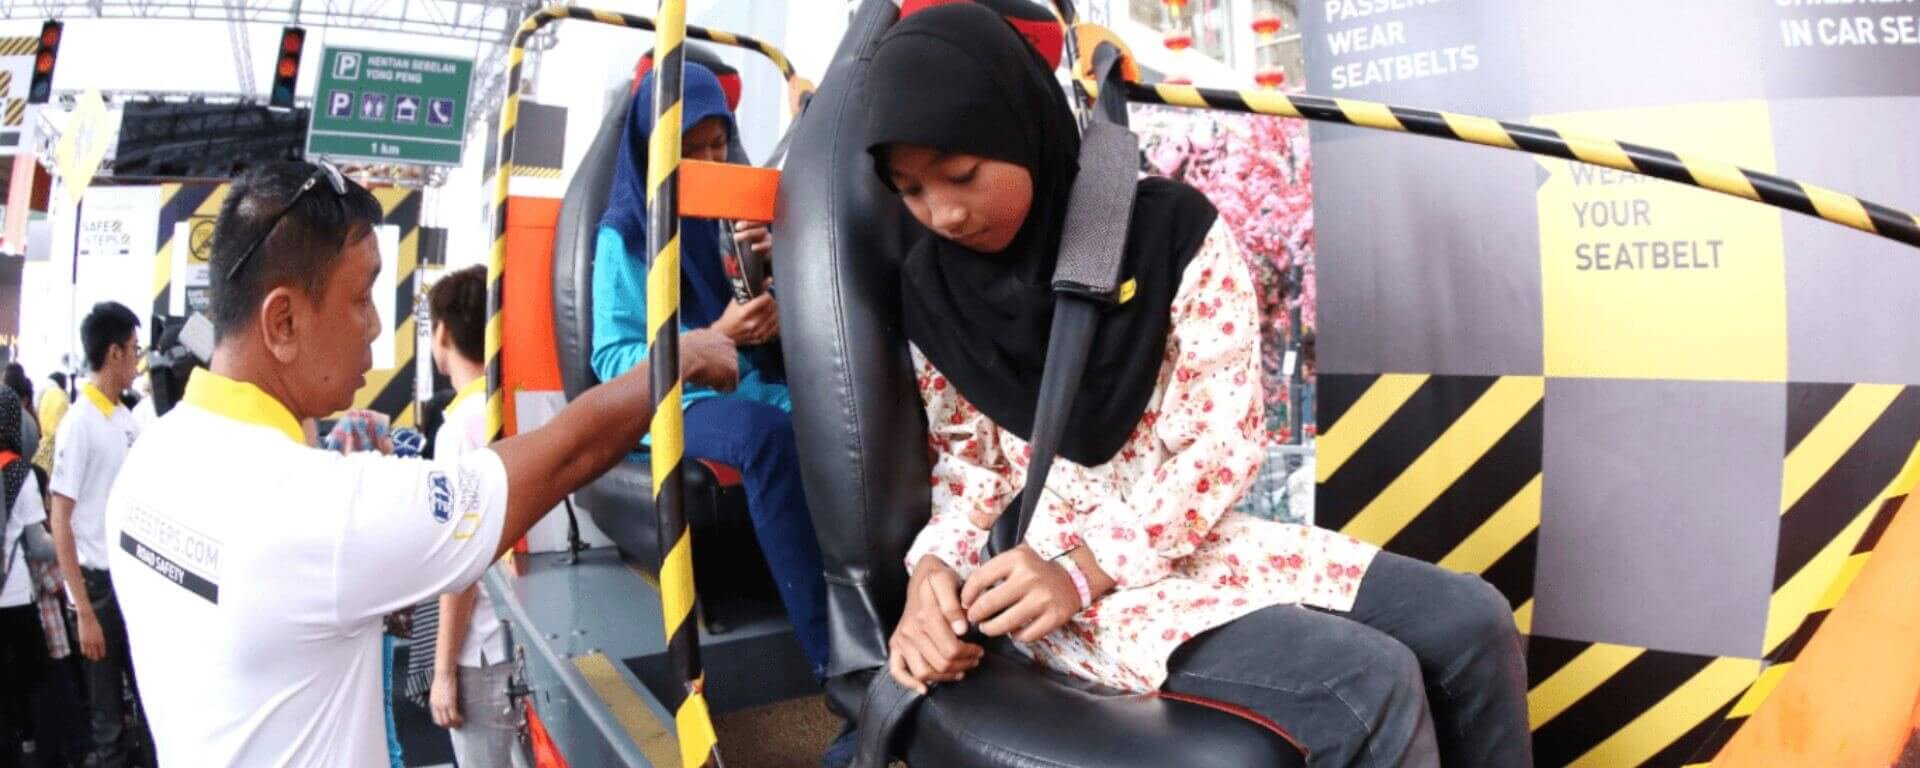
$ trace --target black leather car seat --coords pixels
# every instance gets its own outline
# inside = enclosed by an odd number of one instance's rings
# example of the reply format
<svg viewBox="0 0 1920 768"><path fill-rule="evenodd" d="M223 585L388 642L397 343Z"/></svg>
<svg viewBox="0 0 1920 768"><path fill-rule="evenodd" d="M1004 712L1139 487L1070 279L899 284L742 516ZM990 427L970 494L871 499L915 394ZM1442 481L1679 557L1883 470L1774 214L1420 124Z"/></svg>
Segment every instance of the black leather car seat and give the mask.
<svg viewBox="0 0 1920 768"><path fill-rule="evenodd" d="M782 331L805 483L827 569L833 657L828 685L829 704L842 714L857 714L869 680L885 664L888 635L904 604L905 554L929 514L925 419L915 388L899 312L897 261L907 237L903 206L876 180L863 140L865 67L875 42L899 13L891 0L865 0L812 101L795 127L778 203ZM913 768L1079 766L1184 766L1232 768L1303 765L1303 755L1279 729L1216 704L1100 690L1014 657L992 656L962 683L936 686L902 730L901 754Z"/></svg>

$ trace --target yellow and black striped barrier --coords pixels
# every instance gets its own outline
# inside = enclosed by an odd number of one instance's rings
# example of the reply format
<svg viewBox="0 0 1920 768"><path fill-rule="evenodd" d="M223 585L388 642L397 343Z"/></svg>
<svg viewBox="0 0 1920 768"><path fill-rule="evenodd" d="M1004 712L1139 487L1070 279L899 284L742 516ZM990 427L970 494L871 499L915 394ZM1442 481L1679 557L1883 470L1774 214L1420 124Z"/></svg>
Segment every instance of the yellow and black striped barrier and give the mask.
<svg viewBox="0 0 1920 768"><path fill-rule="evenodd" d="M656 28L653 104L654 128L649 141L647 186L648 244L647 310L650 381L655 410L651 424L651 473L659 537L664 553L661 566L661 599L669 662L682 688L666 692L665 708L674 713L683 766L699 765L711 749L717 758L717 743L704 696L704 677L699 657L690 531L684 516L682 471L684 424L678 345L680 262L678 191L682 125L685 42L684 0L661 0Z"/></svg>
<svg viewBox="0 0 1920 768"><path fill-rule="evenodd" d="M1177 85L1127 83L1127 98L1136 102L1287 117L1429 136L1587 163L1702 188L1812 216L1920 248L1920 216L1810 184L1709 159L1681 156L1670 151L1603 138L1566 133L1554 129L1472 116L1363 101L1267 91L1211 89ZM1092 80L1081 81L1091 92L1098 87Z"/></svg>
<svg viewBox="0 0 1920 768"><path fill-rule="evenodd" d="M493 200L494 239L488 266L488 319L485 342L489 442L503 438L505 430L505 395L503 391L504 285L507 269L507 204L510 178L515 175L513 152L527 40L545 25L566 18L656 32L655 130L649 149L649 366L656 411L650 430L655 509L667 552L659 575L670 663L685 684L677 700L661 702L674 714L682 766L720 763L716 736L708 710L698 649L690 533L684 517L680 467L683 449L683 421L678 350L679 261L678 172L681 150L680 121L686 37L756 51L772 61L792 88L802 86L786 56L773 46L746 36L685 25L684 0L661 0L657 20L635 15L568 6L548 6L529 16L516 31L508 56L507 93L500 120L499 157Z"/></svg>

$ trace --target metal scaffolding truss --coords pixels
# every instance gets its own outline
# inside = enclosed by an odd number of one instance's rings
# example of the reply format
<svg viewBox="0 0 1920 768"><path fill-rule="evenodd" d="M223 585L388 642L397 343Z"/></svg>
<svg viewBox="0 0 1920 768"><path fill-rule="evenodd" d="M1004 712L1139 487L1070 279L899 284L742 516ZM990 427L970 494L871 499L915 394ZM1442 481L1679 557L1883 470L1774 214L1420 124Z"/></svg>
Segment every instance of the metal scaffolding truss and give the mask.
<svg viewBox="0 0 1920 768"><path fill-rule="evenodd" d="M487 43L507 42L525 12L539 5L525 0L285 0L0 0L0 18L86 18L184 20L219 22L243 22L384 31Z"/></svg>
<svg viewBox="0 0 1920 768"><path fill-rule="evenodd" d="M245 60L245 23L379 31L472 42L474 46L475 71L471 115L480 118L497 112L505 98L505 60L513 34L526 15L541 6L537 0L0 0L0 18L58 18L67 20L88 18L193 21L230 24L245 100L257 98L250 85L252 67ZM554 38L550 31L531 40L528 50L536 52L550 48Z"/></svg>

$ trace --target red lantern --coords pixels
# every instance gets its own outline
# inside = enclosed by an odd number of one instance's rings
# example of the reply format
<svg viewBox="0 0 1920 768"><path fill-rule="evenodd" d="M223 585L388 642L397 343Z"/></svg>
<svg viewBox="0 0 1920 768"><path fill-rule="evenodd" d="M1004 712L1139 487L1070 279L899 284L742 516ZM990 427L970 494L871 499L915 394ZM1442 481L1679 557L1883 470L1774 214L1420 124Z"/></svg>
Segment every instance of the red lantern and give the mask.
<svg viewBox="0 0 1920 768"><path fill-rule="evenodd" d="M1263 14L1254 18L1251 23L1252 30L1263 39L1269 39L1276 35L1282 26L1282 18L1269 14Z"/></svg>
<svg viewBox="0 0 1920 768"><path fill-rule="evenodd" d="M1254 80L1264 88L1277 88L1286 82L1286 73L1284 69L1278 68L1260 70L1254 74Z"/></svg>
<svg viewBox="0 0 1920 768"><path fill-rule="evenodd" d="M1188 0L1162 0L1162 4L1166 7L1171 14L1176 15L1186 6Z"/></svg>
<svg viewBox="0 0 1920 768"><path fill-rule="evenodd" d="M1191 47L1193 42L1192 34L1180 32L1173 32L1167 34L1164 38L1164 44L1168 49L1177 53Z"/></svg>

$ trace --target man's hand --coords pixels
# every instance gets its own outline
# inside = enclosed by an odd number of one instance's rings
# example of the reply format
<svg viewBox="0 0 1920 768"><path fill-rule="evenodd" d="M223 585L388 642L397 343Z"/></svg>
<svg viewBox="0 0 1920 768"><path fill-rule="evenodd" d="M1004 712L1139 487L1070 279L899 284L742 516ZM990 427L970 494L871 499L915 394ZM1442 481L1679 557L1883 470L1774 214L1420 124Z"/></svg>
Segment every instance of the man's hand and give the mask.
<svg viewBox="0 0 1920 768"><path fill-rule="evenodd" d="M430 691L429 701L431 714L434 722L437 726L448 729L460 728L465 723L459 711L458 694L458 673L450 670L445 672L436 671Z"/></svg>
<svg viewBox="0 0 1920 768"><path fill-rule="evenodd" d="M725 335L739 346L753 346L765 343L779 334L779 320L776 306L771 293L762 293L745 303L729 302L721 317L713 322L709 328Z"/></svg>
<svg viewBox="0 0 1920 768"><path fill-rule="evenodd" d="M1081 609L1079 594L1066 568L1042 558L1023 544L993 558L973 573L966 582L960 596L969 620L979 625L982 633L988 636L1011 635L1021 642L1037 641L1062 626Z"/></svg>
<svg viewBox="0 0 1920 768"><path fill-rule="evenodd" d="M104 635L96 616L90 608L85 608L78 611L77 626L81 652L86 659L97 662L104 658L105 652Z"/></svg>
<svg viewBox="0 0 1920 768"><path fill-rule="evenodd" d="M906 607L890 641L889 671L895 681L922 694L927 693L927 683L958 681L979 664L984 652L983 647L960 640L968 625L960 605L958 576L942 561L928 554L917 563L909 583Z"/></svg>
<svg viewBox="0 0 1920 768"><path fill-rule="evenodd" d="M744 221L736 221L733 236L738 245L744 248L750 248L753 252L762 256L770 256L772 245L769 227L765 223Z"/></svg>
<svg viewBox="0 0 1920 768"><path fill-rule="evenodd" d="M679 341L679 353L683 376L686 380L721 391L730 391L737 386L739 377L738 354L734 343L726 336L711 329L700 329L681 334Z"/></svg>

